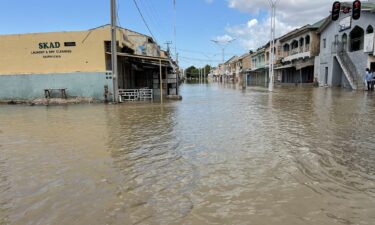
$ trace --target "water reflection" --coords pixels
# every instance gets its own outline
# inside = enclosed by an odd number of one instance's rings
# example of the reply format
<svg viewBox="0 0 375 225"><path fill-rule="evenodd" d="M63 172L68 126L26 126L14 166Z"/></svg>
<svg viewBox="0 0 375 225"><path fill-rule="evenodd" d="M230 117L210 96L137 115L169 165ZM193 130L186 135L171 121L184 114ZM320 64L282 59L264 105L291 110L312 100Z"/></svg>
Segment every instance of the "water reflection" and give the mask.
<svg viewBox="0 0 375 225"><path fill-rule="evenodd" d="M11 208L11 203L9 189L10 191L10 184L8 172L9 165L4 154L0 154L0 224L10 224L9 215ZM4 147L0 144L0 152L3 152L2 148ZM0 136L2 132L0 129Z"/></svg>
<svg viewBox="0 0 375 225"><path fill-rule="evenodd" d="M244 91L240 87L230 84L207 84L185 84L181 90L185 100L181 102L170 102L162 106L158 104L136 104L56 107L0 107L0 152L0 223L21 224L181 224L323 224L351 224L370 225L375 223L375 125L372 120L375 110L375 96L338 89L327 89L280 87L270 94L265 87L251 87Z"/></svg>

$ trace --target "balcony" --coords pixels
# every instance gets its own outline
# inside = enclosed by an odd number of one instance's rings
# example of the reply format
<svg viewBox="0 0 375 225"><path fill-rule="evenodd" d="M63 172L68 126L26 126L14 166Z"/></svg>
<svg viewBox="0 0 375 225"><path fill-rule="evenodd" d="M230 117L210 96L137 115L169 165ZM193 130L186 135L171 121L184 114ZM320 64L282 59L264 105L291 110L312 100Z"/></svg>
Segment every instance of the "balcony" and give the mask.
<svg viewBox="0 0 375 225"><path fill-rule="evenodd" d="M285 62L287 62L299 59L307 58L311 57L310 47L309 46L305 46L305 50L304 51L303 47L293 49L287 54L286 55L283 60Z"/></svg>

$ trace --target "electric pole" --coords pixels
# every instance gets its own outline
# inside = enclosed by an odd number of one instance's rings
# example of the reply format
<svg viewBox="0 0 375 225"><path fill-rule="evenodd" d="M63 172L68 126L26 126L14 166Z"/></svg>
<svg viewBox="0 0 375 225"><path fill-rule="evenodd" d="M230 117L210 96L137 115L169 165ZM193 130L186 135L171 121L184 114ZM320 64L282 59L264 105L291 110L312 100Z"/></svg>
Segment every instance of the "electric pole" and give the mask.
<svg viewBox="0 0 375 225"><path fill-rule="evenodd" d="M268 0L270 5L271 11L271 34L270 47L269 66L269 91L272 92L274 87L274 70L275 50L275 42L276 22L276 7L279 0Z"/></svg>
<svg viewBox="0 0 375 225"><path fill-rule="evenodd" d="M171 41L167 41L165 44L167 45L167 51L170 56L170 45L173 43Z"/></svg>
<svg viewBox="0 0 375 225"><path fill-rule="evenodd" d="M112 69L113 89L113 101L116 102L118 101L118 71L117 52L117 40L116 36L117 28L117 11L116 0L111 0L111 53Z"/></svg>
<svg viewBox="0 0 375 225"><path fill-rule="evenodd" d="M224 65L225 59L225 49L227 46L229 44L236 40L237 39L233 39L229 40L225 40L223 41L217 40L210 40L213 42L218 45L222 48L222 62Z"/></svg>

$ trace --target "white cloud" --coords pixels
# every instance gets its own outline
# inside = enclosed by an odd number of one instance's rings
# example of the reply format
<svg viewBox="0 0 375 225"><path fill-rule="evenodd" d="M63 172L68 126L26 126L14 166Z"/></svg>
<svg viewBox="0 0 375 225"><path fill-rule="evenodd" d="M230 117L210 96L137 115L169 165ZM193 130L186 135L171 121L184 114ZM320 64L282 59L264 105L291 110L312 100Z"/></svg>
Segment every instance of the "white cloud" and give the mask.
<svg viewBox="0 0 375 225"><path fill-rule="evenodd" d="M234 40L235 39L227 34L224 35L220 36L217 36L214 40L218 42L218 43L222 43L224 44L226 43Z"/></svg>
<svg viewBox="0 0 375 225"><path fill-rule="evenodd" d="M249 21L248 22L247 24L248 28L250 28L257 25L258 24L258 20L257 19L253 19Z"/></svg>
<svg viewBox="0 0 375 225"><path fill-rule="evenodd" d="M227 0L229 7L240 11L250 13L248 14L254 18L245 23L233 26L228 26L226 29L227 33L237 39L242 46L247 50L253 50L265 44L270 38L270 30L269 7L268 0ZM277 7L276 32L278 37L298 27L308 24L312 24L320 20L329 15L329 12L333 1L327 0L280 0Z"/></svg>
<svg viewBox="0 0 375 225"><path fill-rule="evenodd" d="M243 24L235 26L230 26L226 28L226 32L236 38L239 42L241 46L248 50L254 50L259 47L265 44L270 38L270 18L260 21L252 19L247 24ZM284 23L276 19L276 26L278 27L277 32L277 36L280 36L282 32L290 31L296 27L292 26Z"/></svg>
<svg viewBox="0 0 375 225"><path fill-rule="evenodd" d="M313 23L328 15L332 5L333 1L327 0L279 0L277 7L277 15L280 21L289 25L294 26L300 26L304 25L308 23ZM228 6L231 8L237 9L242 12L250 12L253 16L257 15L261 12L269 12L269 4L268 0L228 0Z"/></svg>

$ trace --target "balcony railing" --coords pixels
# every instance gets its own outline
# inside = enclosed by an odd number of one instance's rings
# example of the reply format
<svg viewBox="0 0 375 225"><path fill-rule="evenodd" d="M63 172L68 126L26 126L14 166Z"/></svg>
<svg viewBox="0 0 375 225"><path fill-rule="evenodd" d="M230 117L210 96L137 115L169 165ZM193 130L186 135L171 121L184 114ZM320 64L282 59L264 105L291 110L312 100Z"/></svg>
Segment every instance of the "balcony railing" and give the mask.
<svg viewBox="0 0 375 225"><path fill-rule="evenodd" d="M292 49L290 52L290 55L294 55L299 53L299 49L298 48L294 48L296 49Z"/></svg>

